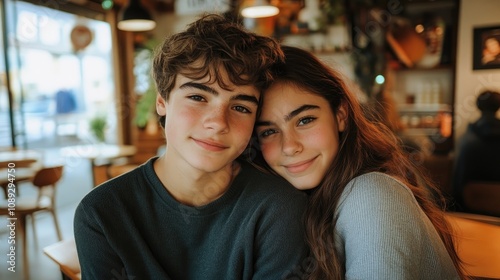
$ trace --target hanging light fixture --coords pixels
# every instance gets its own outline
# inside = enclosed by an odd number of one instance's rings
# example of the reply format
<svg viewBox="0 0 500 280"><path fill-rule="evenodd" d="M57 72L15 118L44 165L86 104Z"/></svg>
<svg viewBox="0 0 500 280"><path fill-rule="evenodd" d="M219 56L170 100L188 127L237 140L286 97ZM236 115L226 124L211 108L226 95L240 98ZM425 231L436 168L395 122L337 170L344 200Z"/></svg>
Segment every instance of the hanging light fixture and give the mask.
<svg viewBox="0 0 500 280"><path fill-rule="evenodd" d="M129 0L129 5L123 10L119 21L117 26L119 30L128 31L146 31L154 29L156 25L149 12L140 4L140 0Z"/></svg>
<svg viewBox="0 0 500 280"><path fill-rule="evenodd" d="M242 6L241 14L243 17L250 18L257 18L268 17L276 15L279 13L279 9L275 6L271 5L268 1L264 0L256 0L252 1L244 1L243 5Z"/></svg>

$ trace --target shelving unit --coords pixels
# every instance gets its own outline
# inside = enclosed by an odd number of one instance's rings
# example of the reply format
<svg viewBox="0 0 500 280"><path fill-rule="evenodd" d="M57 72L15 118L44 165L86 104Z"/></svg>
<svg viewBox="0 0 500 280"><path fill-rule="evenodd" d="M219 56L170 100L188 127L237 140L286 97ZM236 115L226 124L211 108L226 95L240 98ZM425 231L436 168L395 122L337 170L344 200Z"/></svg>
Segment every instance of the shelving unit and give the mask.
<svg viewBox="0 0 500 280"><path fill-rule="evenodd" d="M291 34L283 36L280 41L282 45L295 46L310 51L321 60L340 72L347 77L354 80L354 72L352 62L352 53L351 53L347 27L343 26L336 26L337 30L343 30L335 34L321 33Z"/></svg>
<svg viewBox="0 0 500 280"><path fill-rule="evenodd" d="M440 58L437 64L420 65L418 61L413 67L409 67L400 61L399 63L390 62L390 73L394 82L392 96L397 105L402 124L406 126L408 135L426 135L435 143L434 153L445 154L453 149L453 109L454 100L456 41L459 1L451 0L425 1L426 0L412 1L407 0L402 2L404 9L402 15L417 29L419 24L434 20L439 23L438 25L444 33L440 50ZM429 42L428 40L427 51L423 59L429 54ZM394 55L393 60L398 60L397 55ZM435 38L426 38L430 40Z"/></svg>
<svg viewBox="0 0 500 280"><path fill-rule="evenodd" d="M402 124L407 127L406 132L409 135L421 135L434 136L438 135L447 138L451 136L451 121L452 115L451 106L447 104L401 104L398 108Z"/></svg>

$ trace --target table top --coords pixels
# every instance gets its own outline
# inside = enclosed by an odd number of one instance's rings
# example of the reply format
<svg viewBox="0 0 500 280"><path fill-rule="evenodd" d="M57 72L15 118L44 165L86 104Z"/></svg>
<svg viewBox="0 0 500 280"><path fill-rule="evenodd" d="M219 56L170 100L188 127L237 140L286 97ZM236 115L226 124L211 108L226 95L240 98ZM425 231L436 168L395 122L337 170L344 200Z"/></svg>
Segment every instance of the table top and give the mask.
<svg viewBox="0 0 500 280"><path fill-rule="evenodd" d="M112 159L116 158L133 156L136 152L136 147L132 145L124 145L102 144L97 144L93 145L91 144L89 145L83 145L71 146L63 148L61 150L62 155L66 156L73 157L85 158L93 160L100 159Z"/></svg>
<svg viewBox="0 0 500 280"><path fill-rule="evenodd" d="M43 249L44 252L47 256L58 264L59 264L61 271L70 277L74 275L75 279L80 279L80 267L78 258L74 239L67 239L48 246Z"/></svg>
<svg viewBox="0 0 500 280"><path fill-rule="evenodd" d="M16 164L16 167L25 167L42 159L42 155L40 152L33 150L14 150L12 151L0 151L0 168L7 168L10 163Z"/></svg>
<svg viewBox="0 0 500 280"><path fill-rule="evenodd" d="M500 249L500 226L485 222L474 220L456 215L446 215L446 217L455 230L455 240L458 254L464 262L466 270L471 276L493 278L495 279L500 278Z"/></svg>

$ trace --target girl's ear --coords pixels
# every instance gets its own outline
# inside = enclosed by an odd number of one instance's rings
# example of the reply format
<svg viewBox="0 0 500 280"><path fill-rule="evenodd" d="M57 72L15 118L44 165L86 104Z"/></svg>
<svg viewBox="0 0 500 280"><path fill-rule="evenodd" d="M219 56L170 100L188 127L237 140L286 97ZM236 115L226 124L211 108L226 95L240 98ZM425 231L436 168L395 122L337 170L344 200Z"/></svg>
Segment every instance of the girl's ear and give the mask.
<svg viewBox="0 0 500 280"><path fill-rule="evenodd" d="M347 122L347 118L348 116L346 107L344 102L342 102L338 108L335 115L337 122L338 131L341 132L342 132L345 130Z"/></svg>
<svg viewBox="0 0 500 280"><path fill-rule="evenodd" d="M166 101L162 98L160 94L157 94L156 101L156 110L158 115L161 116L166 116L167 111L166 108Z"/></svg>

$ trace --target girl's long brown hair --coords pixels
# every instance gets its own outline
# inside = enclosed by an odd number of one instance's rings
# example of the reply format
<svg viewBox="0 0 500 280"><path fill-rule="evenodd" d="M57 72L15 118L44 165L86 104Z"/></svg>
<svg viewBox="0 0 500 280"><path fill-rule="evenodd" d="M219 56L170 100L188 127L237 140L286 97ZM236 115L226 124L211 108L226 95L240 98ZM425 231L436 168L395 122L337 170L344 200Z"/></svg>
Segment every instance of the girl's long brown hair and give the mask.
<svg viewBox="0 0 500 280"><path fill-rule="evenodd" d="M402 149L399 140L389 128L383 124L370 121L354 93L347 85L340 74L324 64L309 52L294 47L282 46L285 56L285 63L280 65L276 69L276 81L287 81L325 98L329 103L334 113L338 110L339 106L345 106L347 113L347 122L346 129L340 134L339 152L320 185L312 191L306 215L306 235L314 261L309 269L309 279L344 279L345 267L339 257L334 245L334 232L336 224L334 214L339 202L340 197L346 186L353 178L366 173L376 171L388 174L396 178L409 187L421 208L426 214L438 232L460 276L466 280L461 263L454 246L451 228L444 216L445 201L439 190L420 170L419 165L412 161ZM260 154L253 155L253 162L270 170L263 160Z"/></svg>

